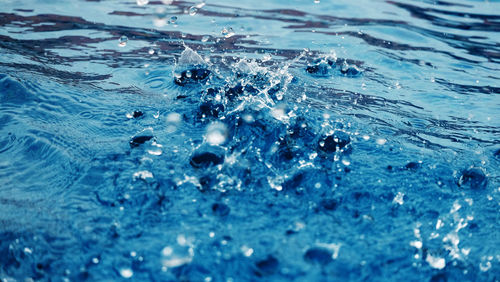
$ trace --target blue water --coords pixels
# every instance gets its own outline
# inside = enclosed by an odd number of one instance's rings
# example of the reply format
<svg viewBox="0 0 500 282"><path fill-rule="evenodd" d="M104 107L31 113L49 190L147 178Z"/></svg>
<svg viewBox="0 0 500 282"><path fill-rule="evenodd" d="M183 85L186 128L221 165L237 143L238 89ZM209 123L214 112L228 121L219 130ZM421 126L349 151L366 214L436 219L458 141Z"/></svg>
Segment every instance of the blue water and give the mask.
<svg viewBox="0 0 500 282"><path fill-rule="evenodd" d="M209 0L202 2L166 1L119 1L3 0L0 9L0 281L462 281L500 281L500 1L387 1Z"/></svg>

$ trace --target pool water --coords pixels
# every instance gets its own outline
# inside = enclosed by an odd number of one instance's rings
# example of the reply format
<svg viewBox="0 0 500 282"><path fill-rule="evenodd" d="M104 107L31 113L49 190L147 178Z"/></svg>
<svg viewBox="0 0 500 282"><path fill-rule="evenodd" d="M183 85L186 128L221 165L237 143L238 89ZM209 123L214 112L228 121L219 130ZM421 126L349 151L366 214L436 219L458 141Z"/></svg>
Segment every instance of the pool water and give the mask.
<svg viewBox="0 0 500 282"><path fill-rule="evenodd" d="M163 1L3 0L0 13L0 281L436 281L500 281L500 1L387 1L209 0L205 2Z"/></svg>

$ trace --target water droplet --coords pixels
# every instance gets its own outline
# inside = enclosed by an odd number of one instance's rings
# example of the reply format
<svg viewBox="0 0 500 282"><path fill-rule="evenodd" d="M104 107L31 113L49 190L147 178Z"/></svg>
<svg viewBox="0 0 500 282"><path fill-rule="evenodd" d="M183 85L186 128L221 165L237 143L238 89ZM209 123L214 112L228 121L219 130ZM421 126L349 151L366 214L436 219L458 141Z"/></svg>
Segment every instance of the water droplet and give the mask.
<svg viewBox="0 0 500 282"><path fill-rule="evenodd" d="M316 4L319 4L320 2L320 0L314 0L315 5Z"/></svg>
<svg viewBox="0 0 500 282"><path fill-rule="evenodd" d="M209 36L203 36L201 40L203 42L207 42L209 40Z"/></svg>
<svg viewBox="0 0 500 282"><path fill-rule="evenodd" d="M129 268L121 268L119 272L122 277L127 279L132 277L133 275L133 271Z"/></svg>
<svg viewBox="0 0 500 282"><path fill-rule="evenodd" d="M166 19L162 18L156 18L153 20L153 24L157 27L159 28L165 26L167 23Z"/></svg>
<svg viewBox="0 0 500 282"><path fill-rule="evenodd" d="M151 49L147 52L151 55L153 55L155 53L154 49Z"/></svg>
<svg viewBox="0 0 500 282"><path fill-rule="evenodd" d="M136 0L137 5L142 6L147 5L149 2L149 0Z"/></svg>
<svg viewBox="0 0 500 282"><path fill-rule="evenodd" d="M192 16L196 15L198 11L198 8L195 6L193 6L189 8L189 15Z"/></svg>
<svg viewBox="0 0 500 282"><path fill-rule="evenodd" d="M229 38L233 36L235 34L232 28L227 29L227 28L224 27L221 32L221 33L225 38Z"/></svg>
<svg viewBox="0 0 500 282"><path fill-rule="evenodd" d="M119 47L124 47L126 46L128 41L128 37L124 35L120 37L119 40Z"/></svg>
<svg viewBox="0 0 500 282"><path fill-rule="evenodd" d="M175 24L177 22L178 18L177 16L172 16L170 19L170 23Z"/></svg>

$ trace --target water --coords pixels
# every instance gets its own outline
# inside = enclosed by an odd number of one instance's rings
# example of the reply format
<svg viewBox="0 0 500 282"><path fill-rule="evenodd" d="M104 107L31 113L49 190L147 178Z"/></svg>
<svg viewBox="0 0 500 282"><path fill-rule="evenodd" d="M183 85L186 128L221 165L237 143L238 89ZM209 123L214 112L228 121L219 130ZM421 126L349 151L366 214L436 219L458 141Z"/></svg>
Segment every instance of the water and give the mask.
<svg viewBox="0 0 500 282"><path fill-rule="evenodd" d="M500 274L499 198L500 188L500 71L500 3L496 1L237 1L216 0L204 2L160 1L6 1L0 9L0 276L3 281L23 280L246 281L324 281L337 280L362 281L498 281Z"/></svg>

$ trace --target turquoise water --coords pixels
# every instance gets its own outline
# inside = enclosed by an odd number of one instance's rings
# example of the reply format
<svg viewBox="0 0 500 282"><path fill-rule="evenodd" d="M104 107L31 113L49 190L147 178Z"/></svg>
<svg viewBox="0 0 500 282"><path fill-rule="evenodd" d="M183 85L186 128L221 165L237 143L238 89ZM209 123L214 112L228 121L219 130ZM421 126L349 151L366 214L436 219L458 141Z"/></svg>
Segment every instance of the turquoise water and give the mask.
<svg viewBox="0 0 500 282"><path fill-rule="evenodd" d="M0 8L0 279L4 281L116 281L402 281L498 281L500 277L500 90L500 1L240 1L208 0L204 2L164 1L3 1Z"/></svg>

